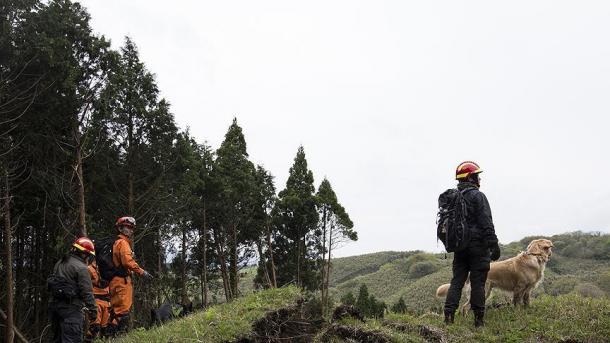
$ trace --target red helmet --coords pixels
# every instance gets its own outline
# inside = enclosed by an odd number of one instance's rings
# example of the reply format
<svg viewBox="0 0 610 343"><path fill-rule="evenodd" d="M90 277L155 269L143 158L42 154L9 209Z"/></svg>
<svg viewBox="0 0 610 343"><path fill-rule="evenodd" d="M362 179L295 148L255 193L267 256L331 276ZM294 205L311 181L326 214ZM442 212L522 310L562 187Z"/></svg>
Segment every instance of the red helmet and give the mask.
<svg viewBox="0 0 610 343"><path fill-rule="evenodd" d="M469 161L465 161L460 164L456 169L456 180L458 180L467 179L470 175L475 174L481 173L482 171L479 166L475 162Z"/></svg>
<svg viewBox="0 0 610 343"><path fill-rule="evenodd" d="M95 249L94 244L89 238L85 237L81 237L77 239L76 239L73 244L72 246L75 248L79 249L79 250L90 254L94 256L95 256Z"/></svg>
<svg viewBox="0 0 610 343"><path fill-rule="evenodd" d="M131 228L131 229L135 229L136 223L135 219L132 217L124 216L126 217L121 217L117 219L115 226L116 227L118 228L123 226L127 226Z"/></svg>

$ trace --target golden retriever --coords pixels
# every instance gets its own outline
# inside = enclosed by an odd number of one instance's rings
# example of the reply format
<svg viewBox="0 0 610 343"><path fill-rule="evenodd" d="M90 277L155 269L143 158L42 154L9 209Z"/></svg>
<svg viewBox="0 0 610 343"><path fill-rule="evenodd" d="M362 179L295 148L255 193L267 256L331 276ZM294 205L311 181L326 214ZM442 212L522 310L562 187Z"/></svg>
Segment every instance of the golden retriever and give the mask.
<svg viewBox="0 0 610 343"><path fill-rule="evenodd" d="M531 291L536 288L543 278L545 267L551 256L553 245L551 241L547 239L537 239L530 242L526 250L520 253L516 256L505 260L491 263L486 283L485 292L485 298L488 298L493 288L498 288L505 291L512 292L513 296L513 304L516 306L521 303L525 306L529 306L530 295ZM449 288L450 284L444 284L437 289L436 296L441 297L446 296ZM462 307L462 315L466 313L470 307L469 298L469 293L466 302Z"/></svg>

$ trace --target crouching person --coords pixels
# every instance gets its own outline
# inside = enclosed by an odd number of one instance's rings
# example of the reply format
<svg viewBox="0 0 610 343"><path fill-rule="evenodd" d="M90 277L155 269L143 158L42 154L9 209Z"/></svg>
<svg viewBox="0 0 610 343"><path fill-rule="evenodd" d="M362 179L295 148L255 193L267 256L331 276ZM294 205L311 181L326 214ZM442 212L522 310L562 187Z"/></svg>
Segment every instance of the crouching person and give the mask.
<svg viewBox="0 0 610 343"><path fill-rule="evenodd" d="M94 243L86 237L81 237L74 242L69 253L56 263L47 281L51 299L49 305L49 317L53 336L52 341L66 343L83 342L84 332L84 310L89 312L89 318L97 318L97 309L93 295L91 279L88 272L87 263L93 260L95 253Z"/></svg>
<svg viewBox="0 0 610 343"><path fill-rule="evenodd" d="M115 334L119 334L127 332L129 328L129 319L133 298L133 286L132 275L135 273L149 280L152 279L152 275L140 267L133 257L132 247L133 243L132 240L136 224L134 217L121 217L116 222L115 227L118 233L118 237L113 246L112 257L113 262L116 272L110 283L111 302L112 310L110 322L110 330Z"/></svg>
<svg viewBox="0 0 610 343"><path fill-rule="evenodd" d="M110 293L108 283L100 277L95 260L89 265L88 269L91 279L93 287L93 292L97 308L97 314L96 318L90 318L89 329L86 336L86 342L92 342L100 336L105 337L111 333L107 331L108 326L111 306L110 301Z"/></svg>

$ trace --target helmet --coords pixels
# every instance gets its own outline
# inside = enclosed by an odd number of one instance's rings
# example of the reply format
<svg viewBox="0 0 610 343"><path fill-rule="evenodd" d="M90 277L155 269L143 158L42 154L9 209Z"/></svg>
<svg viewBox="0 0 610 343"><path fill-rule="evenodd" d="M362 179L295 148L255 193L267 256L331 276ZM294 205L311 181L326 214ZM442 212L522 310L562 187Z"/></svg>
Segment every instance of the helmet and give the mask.
<svg viewBox="0 0 610 343"><path fill-rule="evenodd" d="M89 238L85 237L81 237L77 239L76 239L72 245L75 248L83 252L85 252L91 255L95 256L95 249L94 244Z"/></svg>
<svg viewBox="0 0 610 343"><path fill-rule="evenodd" d="M119 228L117 227L127 226L131 228L131 229L135 229L136 223L135 219L132 217L124 216L126 217L121 217L117 219L115 226L115 227Z"/></svg>
<svg viewBox="0 0 610 343"><path fill-rule="evenodd" d="M460 164L456 169L456 180L463 180L467 179L470 175L475 174L481 173L482 171L479 166L475 162L469 161L465 161Z"/></svg>

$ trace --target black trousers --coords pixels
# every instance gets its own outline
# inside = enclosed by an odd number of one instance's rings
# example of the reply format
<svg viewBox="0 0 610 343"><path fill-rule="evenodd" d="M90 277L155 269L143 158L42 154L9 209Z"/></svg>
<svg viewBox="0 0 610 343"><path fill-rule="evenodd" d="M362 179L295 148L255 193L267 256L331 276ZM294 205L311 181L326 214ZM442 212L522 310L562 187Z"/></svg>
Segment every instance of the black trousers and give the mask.
<svg viewBox="0 0 610 343"><path fill-rule="evenodd" d="M470 275L471 292L470 303L474 313L483 315L485 308L485 285L490 263L490 253L488 248L484 246L473 246L454 254L453 267L453 275L445 304L445 313L454 313L458 308L461 297L463 287L469 275Z"/></svg>
<svg viewBox="0 0 610 343"><path fill-rule="evenodd" d="M81 308L76 305L58 302L52 302L49 306L49 317L51 325L51 330L53 337L51 342L58 343L82 343L84 336L84 315Z"/></svg>

